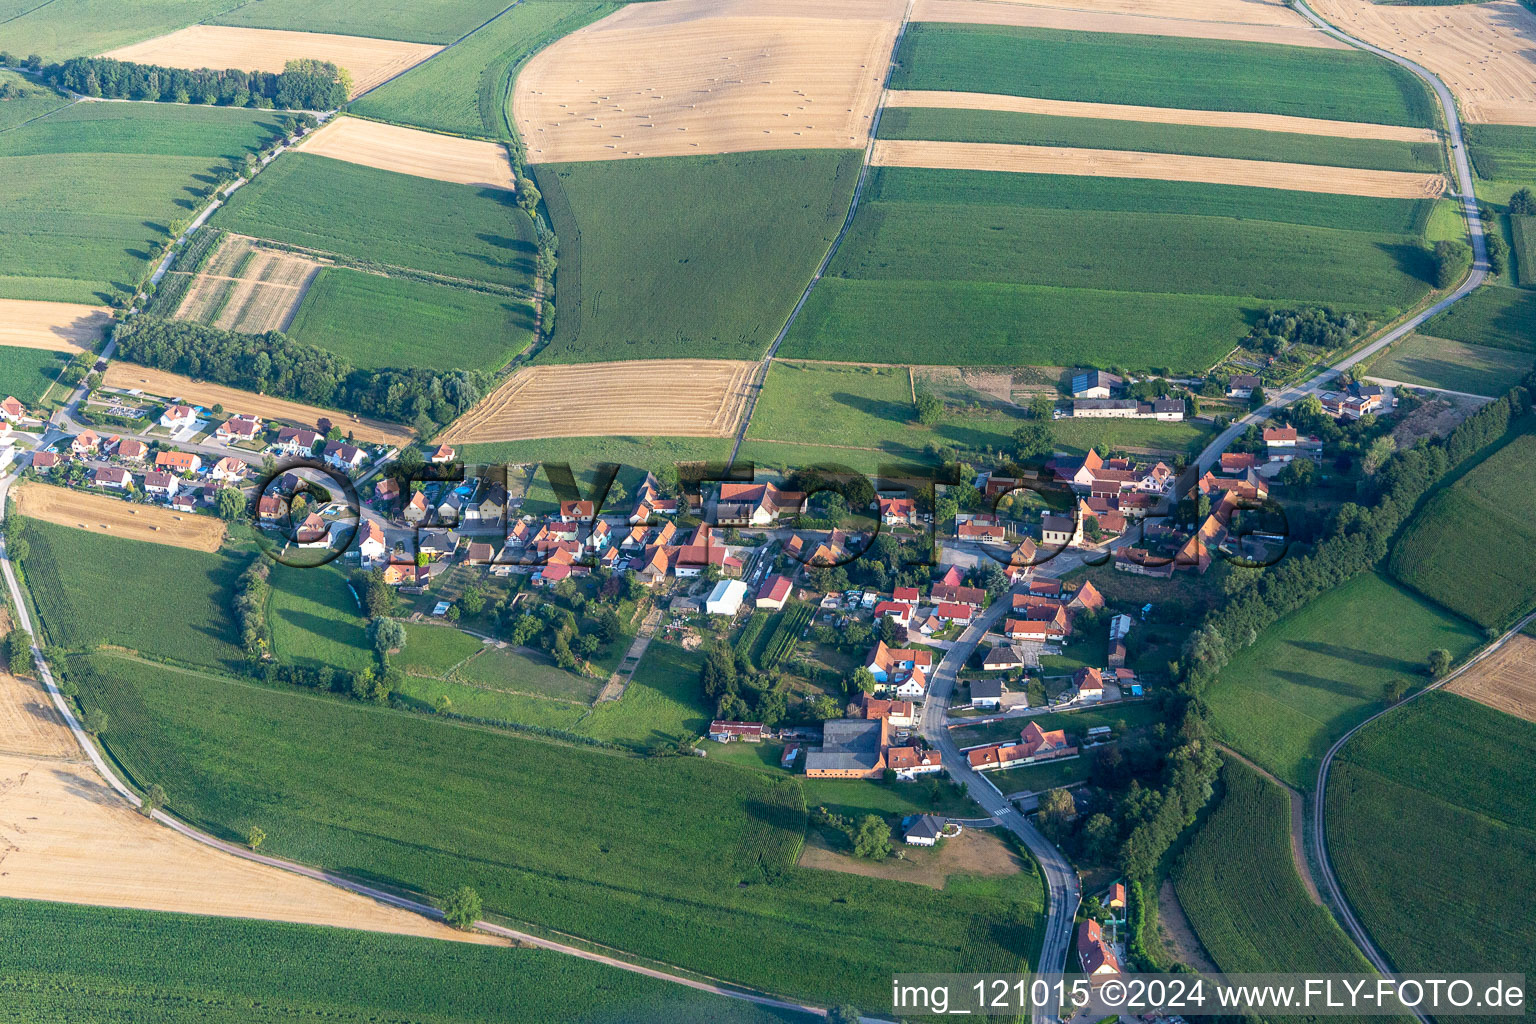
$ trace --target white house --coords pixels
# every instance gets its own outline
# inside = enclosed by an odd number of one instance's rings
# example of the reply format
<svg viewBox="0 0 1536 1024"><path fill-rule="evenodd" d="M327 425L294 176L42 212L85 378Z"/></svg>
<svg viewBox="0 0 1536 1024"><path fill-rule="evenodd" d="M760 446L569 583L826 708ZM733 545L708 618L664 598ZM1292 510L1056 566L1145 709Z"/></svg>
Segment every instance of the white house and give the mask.
<svg viewBox="0 0 1536 1024"><path fill-rule="evenodd" d="M122 490L128 487L132 479L128 471L119 467L105 467L94 470L91 477L92 485Z"/></svg>
<svg viewBox="0 0 1536 1024"><path fill-rule="evenodd" d="M161 426L174 430L193 426L196 422L196 413L190 406L178 404L169 406L161 416L159 421Z"/></svg>
<svg viewBox="0 0 1536 1024"><path fill-rule="evenodd" d="M146 495L168 499L176 494L178 487L179 479L170 473L160 472L150 472L144 476L144 490Z"/></svg>
<svg viewBox="0 0 1536 1024"><path fill-rule="evenodd" d="M942 833L945 826L945 819L936 815L926 814L921 816L908 827L904 835L904 840L906 844L930 847L935 846Z"/></svg>
<svg viewBox="0 0 1536 1024"><path fill-rule="evenodd" d="M362 450L351 444L339 441L331 441L325 445L323 457L326 464L336 468L348 471L355 469L367 461L367 456Z"/></svg>
<svg viewBox="0 0 1536 1024"><path fill-rule="evenodd" d="M738 612L748 592L746 584L739 580L722 580L716 584L706 600L705 608L708 614L733 616Z"/></svg>
<svg viewBox="0 0 1536 1024"><path fill-rule="evenodd" d="M241 460L227 456L218 460L212 470L212 479L219 482L234 482L239 480L245 475L246 469L245 465Z"/></svg>
<svg viewBox="0 0 1536 1024"><path fill-rule="evenodd" d="M360 554L364 564L372 564L384 560L388 550L382 528L374 520L368 520L362 526L359 547Z"/></svg>

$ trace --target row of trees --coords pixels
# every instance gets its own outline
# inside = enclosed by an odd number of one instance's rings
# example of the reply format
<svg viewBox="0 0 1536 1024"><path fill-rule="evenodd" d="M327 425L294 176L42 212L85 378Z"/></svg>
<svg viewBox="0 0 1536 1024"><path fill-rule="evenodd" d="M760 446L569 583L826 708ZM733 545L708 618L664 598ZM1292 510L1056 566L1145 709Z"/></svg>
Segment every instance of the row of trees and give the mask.
<svg viewBox="0 0 1536 1024"><path fill-rule="evenodd" d="M58 89L93 97L266 108L320 110L336 109L345 103L351 90L350 74L333 63L307 59L289 61L281 73L232 69L185 69L122 61L104 57L79 57L41 68L43 80Z"/></svg>
<svg viewBox="0 0 1536 1024"><path fill-rule="evenodd" d="M441 371L424 368L358 370L341 357L314 346L303 344L276 330L255 335L233 332L197 323L141 315L117 328L118 355L130 361L234 387L409 424L425 435L450 422L476 402L489 387L489 376L472 370Z"/></svg>

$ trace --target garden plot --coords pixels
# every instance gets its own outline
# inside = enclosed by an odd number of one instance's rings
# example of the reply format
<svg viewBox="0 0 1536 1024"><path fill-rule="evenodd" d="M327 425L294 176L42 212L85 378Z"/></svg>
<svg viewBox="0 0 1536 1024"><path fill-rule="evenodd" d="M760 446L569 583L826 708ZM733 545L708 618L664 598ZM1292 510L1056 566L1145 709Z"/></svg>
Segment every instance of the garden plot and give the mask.
<svg viewBox="0 0 1536 1024"><path fill-rule="evenodd" d="M240 235L229 235L193 282L176 314L176 319L191 320L230 330L251 333L287 330L322 264L306 256L260 247L253 239Z"/></svg>
<svg viewBox="0 0 1536 1024"><path fill-rule="evenodd" d="M1445 190L1443 176L1404 172L1371 170L1227 158L1003 144L880 140L873 146L872 165L1147 179L1251 186L1311 192L1395 198L1435 198Z"/></svg>
<svg viewBox="0 0 1536 1024"><path fill-rule="evenodd" d="M517 79L512 110L532 163L793 149L863 147L885 75L903 6L899 0L854 0L836 5L797 0L771 4L756 0L661 0L627 7L556 42L531 59Z"/></svg>
<svg viewBox="0 0 1536 1024"><path fill-rule="evenodd" d="M29 348L78 353L93 350L111 319L110 310L104 307L71 303L0 299L0 346Z"/></svg>
<svg viewBox="0 0 1536 1024"><path fill-rule="evenodd" d="M1200 0L1194 3L1175 3L1143 0L1063 0L1040 3L1018 3L1005 0L916 0L911 20L956 23L981 24L1256 42L1324 48L1342 48L1346 45L1321 32L1282 4L1258 0Z"/></svg>
<svg viewBox="0 0 1536 1024"><path fill-rule="evenodd" d="M634 362L530 367L519 371L450 427L441 440L449 444L513 441L544 437L629 435L664 436L729 436L736 431L755 362L718 360L651 360Z"/></svg>
<svg viewBox="0 0 1536 1024"><path fill-rule="evenodd" d="M352 81L351 96L356 96L400 74L443 49L439 46L335 34L196 25L149 40L109 51L104 56L126 61L189 69L212 68L235 68L280 73L289 61L301 59L325 60L349 71Z"/></svg>
<svg viewBox="0 0 1536 1024"><path fill-rule="evenodd" d="M22 484L13 492L17 512L28 517L126 539L152 542L192 550L210 552L218 550L224 536L224 523L211 517L179 512L155 505L133 503L117 498L33 482Z"/></svg>
<svg viewBox="0 0 1536 1024"><path fill-rule="evenodd" d="M1515 0L1447 6L1399 6L1370 3L1365 0L1318 0L1315 10L1335 25L1368 42L1414 60L1440 77L1455 95L1464 121L1536 126L1536 19L1536 15Z"/></svg>
<svg viewBox="0 0 1536 1024"><path fill-rule="evenodd" d="M887 97L886 107L985 110L1057 116L1257 130L1330 137L1426 143L1438 142L1438 134L1432 129L1249 112L1192 109L1056 100L992 93L910 90L892 90Z"/></svg>
<svg viewBox="0 0 1536 1024"><path fill-rule="evenodd" d="M1460 676L1447 687L1451 691L1493 708L1536 723L1536 639L1521 634L1513 638L1500 650Z"/></svg>
<svg viewBox="0 0 1536 1024"><path fill-rule="evenodd" d="M499 144L348 117L338 117L305 139L298 148L308 153L390 171L455 183L511 190L515 187L513 171L505 146Z"/></svg>

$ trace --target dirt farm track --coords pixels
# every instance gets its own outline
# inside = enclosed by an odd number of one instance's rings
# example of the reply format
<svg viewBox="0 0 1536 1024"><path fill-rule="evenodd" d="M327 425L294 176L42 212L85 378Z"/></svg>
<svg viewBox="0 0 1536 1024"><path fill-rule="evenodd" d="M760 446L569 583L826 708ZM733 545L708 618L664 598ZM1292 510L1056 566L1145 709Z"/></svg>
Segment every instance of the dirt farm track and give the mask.
<svg viewBox="0 0 1536 1024"><path fill-rule="evenodd" d="M182 375L138 365L113 361L102 378L105 386L126 389L138 389L158 397L178 399L204 406L220 404L230 413L250 413L265 417L313 427L322 416L360 441L393 445L408 443L414 435L407 427L354 416L348 413L306 405L192 379Z"/></svg>
<svg viewBox="0 0 1536 1024"><path fill-rule="evenodd" d="M657 360L573 365L539 366L520 370L451 426L440 440L447 444L484 443L553 437L654 435L723 437L733 435L742 414L746 391L756 363L719 360Z"/></svg>
<svg viewBox="0 0 1536 1024"><path fill-rule="evenodd" d="M1536 638L1520 635L1513 638L1501 649L1449 684L1448 690L1514 716L1536 723Z"/></svg>
<svg viewBox="0 0 1536 1024"><path fill-rule="evenodd" d="M17 513L57 524L139 541L146 541L208 552L216 551L224 538L224 524L213 517L176 512L158 505L136 504L118 498L29 481L13 490Z"/></svg>
<svg viewBox="0 0 1536 1024"><path fill-rule="evenodd" d="M195 25L169 34L107 52L104 57L188 69L211 68L237 68L279 73L290 59L313 59L331 62L351 72L353 84L351 96L358 95L403 72L438 52L442 46L322 33Z"/></svg>

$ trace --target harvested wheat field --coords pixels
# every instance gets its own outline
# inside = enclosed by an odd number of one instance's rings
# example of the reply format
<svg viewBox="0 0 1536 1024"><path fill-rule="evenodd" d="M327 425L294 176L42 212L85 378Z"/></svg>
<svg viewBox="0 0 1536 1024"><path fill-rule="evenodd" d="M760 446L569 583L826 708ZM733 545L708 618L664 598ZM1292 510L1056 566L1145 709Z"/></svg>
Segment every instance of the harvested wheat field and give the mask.
<svg viewBox="0 0 1536 1024"><path fill-rule="evenodd" d="M628 362L530 367L520 370L447 429L440 441L449 444L500 442L550 437L651 435L723 437L735 433L756 362L714 360L655 360Z"/></svg>
<svg viewBox="0 0 1536 1024"><path fill-rule="evenodd" d="M903 9L902 0L849 0L835 5L808 0L661 0L629 6L556 42L532 58L516 80L513 113L532 163L811 148L862 148L866 143Z"/></svg>
<svg viewBox="0 0 1536 1024"><path fill-rule="evenodd" d="M353 36L309 32L194 25L169 34L106 52L105 57L186 69L231 68L279 73L289 60L310 59L331 62L351 73L352 98L398 75L442 50L441 46Z"/></svg>
<svg viewBox="0 0 1536 1024"><path fill-rule="evenodd" d="M326 418L359 441L393 446L409 443L415 432L400 425L356 416L350 413L307 405L202 381L166 371L122 362L112 362L102 378L105 386L123 389L139 389L161 398L177 399L204 406L220 404L230 413L247 413L295 424L313 426L321 418Z"/></svg>
<svg viewBox="0 0 1536 1024"><path fill-rule="evenodd" d="M1258 113L1185 109L1054 100L986 93L892 90L887 97L886 106L1004 111L1030 114L1246 129L1347 138L1366 138L1418 143L1439 141L1438 133L1431 129Z"/></svg>
<svg viewBox="0 0 1536 1024"><path fill-rule="evenodd" d="M1536 723L1536 639L1518 634L1496 652L1447 685L1448 690L1498 710Z"/></svg>
<svg viewBox="0 0 1536 1024"><path fill-rule="evenodd" d="M14 754L47 757L70 758L78 756L80 751L73 738L65 728L44 687L35 680L0 672L0 754Z"/></svg>
<svg viewBox="0 0 1536 1024"><path fill-rule="evenodd" d="M1536 126L1536 15L1515 0L1447 6L1386 6L1359 0L1321 0L1311 6L1324 18L1350 34L1419 63L1440 77L1455 95L1464 121Z"/></svg>
<svg viewBox="0 0 1536 1024"><path fill-rule="evenodd" d="M204 846L141 816L102 781L88 762L5 753L0 754L0 897L284 921L492 944L506 944L490 935L458 932L415 914L390 907L315 880L237 858ZM82 755L61 723L56 728L76 756Z"/></svg>
<svg viewBox="0 0 1536 1024"><path fill-rule="evenodd" d="M812 833L804 844L798 863L802 867L910 882L942 890L951 875L960 874L994 877L1005 877L1023 871L1023 863L1009 845L988 831L965 829L959 835L946 839L935 849L906 849L904 858L873 861L832 850L820 836Z"/></svg>
<svg viewBox="0 0 1536 1024"><path fill-rule="evenodd" d="M68 303L6 299L0 299L0 346L20 347L77 353L94 350L111 318L110 310L105 307Z"/></svg>
<svg viewBox="0 0 1536 1024"><path fill-rule="evenodd" d="M1058 2L1020 3L1007 0L916 0L912 20L1214 39L1342 49L1347 45L1329 36L1283 5L1262 0L1200 0L1190 3L1175 3L1164 0L1065 0Z"/></svg>
<svg viewBox="0 0 1536 1024"><path fill-rule="evenodd" d="M262 247L249 237L232 234L226 237L203 270L196 275L174 317L250 334L287 329L322 264L306 256Z"/></svg>
<svg viewBox="0 0 1536 1024"><path fill-rule="evenodd" d="M1445 191L1444 178L1434 175L1237 159L1119 151L998 144L879 140L874 147L872 163L876 165L1150 179L1252 186L1312 192L1396 198L1433 198Z"/></svg>
<svg viewBox="0 0 1536 1024"><path fill-rule="evenodd" d="M350 117L337 117L302 141L297 149L312 154L385 170L455 183L511 190L515 187L513 171L505 146L495 143L452 136Z"/></svg>
<svg viewBox="0 0 1536 1024"><path fill-rule="evenodd" d="M213 517L177 512L161 506L136 504L117 498L34 482L26 482L13 491L18 512L32 518L127 539L146 541L208 552L216 551L224 538L224 524Z"/></svg>

